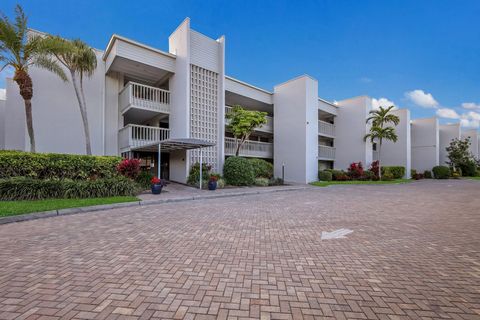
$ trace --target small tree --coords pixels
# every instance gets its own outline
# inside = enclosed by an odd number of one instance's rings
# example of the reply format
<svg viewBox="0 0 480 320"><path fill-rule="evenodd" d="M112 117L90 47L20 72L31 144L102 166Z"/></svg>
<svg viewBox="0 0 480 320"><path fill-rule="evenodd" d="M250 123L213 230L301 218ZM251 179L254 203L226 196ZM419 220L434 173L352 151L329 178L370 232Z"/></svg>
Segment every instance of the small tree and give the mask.
<svg viewBox="0 0 480 320"><path fill-rule="evenodd" d="M400 122L400 118L396 115L395 115L390 112L394 109L394 105L386 108L380 107L376 110L372 110L369 112L369 116L366 121L367 123L371 122L372 126L371 125L370 131L364 138L365 141L369 140L373 143L376 141L378 144L378 174L380 180L381 178L381 148L383 140L389 140L395 143L398 139L396 132L394 127L384 127L389 124L397 126Z"/></svg>
<svg viewBox="0 0 480 320"><path fill-rule="evenodd" d="M50 51L65 68L69 70L71 77L73 87L77 98L84 129L86 154L91 155L92 153L91 148L90 133L88 121L86 100L84 90L83 81L85 76L92 77L97 66L97 61L94 49L89 46L84 42L78 39L70 41L57 36L48 36L45 40L49 45Z"/></svg>
<svg viewBox="0 0 480 320"><path fill-rule="evenodd" d="M399 139L396 133L394 127L387 127L383 128L378 126L371 126L369 134L365 135L364 140L369 140L373 143L376 141L378 144L378 151L379 159L381 158L381 149L383 140L389 140L395 142ZM380 180L381 178L381 164L380 159L378 162L378 174Z"/></svg>
<svg viewBox="0 0 480 320"><path fill-rule="evenodd" d="M242 146L245 142L251 135L255 128L259 127L267 122L266 117L267 113L265 112L247 110L239 105L234 105L232 111L225 116L229 120L228 127L232 133L236 140L236 150L235 155L238 156Z"/></svg>
<svg viewBox="0 0 480 320"><path fill-rule="evenodd" d="M446 149L448 156L449 161L447 163L453 171L457 171L459 167L460 168L467 166L471 163L475 163L475 159L469 150L471 143L470 138L469 137L462 139L456 138L450 142L450 145Z"/></svg>
<svg viewBox="0 0 480 320"><path fill-rule="evenodd" d="M13 79L17 84L19 88L19 92L24 101L27 131L29 136L30 144L30 152L36 152L32 110L33 84L29 71L29 67L33 66L45 69L54 73L66 82L67 78L63 70L57 62L48 55L49 47L44 38L37 35L28 35L27 18L22 9L18 4L15 10L15 21L10 21L7 16L2 13L0 16L0 72L6 67L11 67L15 70Z"/></svg>

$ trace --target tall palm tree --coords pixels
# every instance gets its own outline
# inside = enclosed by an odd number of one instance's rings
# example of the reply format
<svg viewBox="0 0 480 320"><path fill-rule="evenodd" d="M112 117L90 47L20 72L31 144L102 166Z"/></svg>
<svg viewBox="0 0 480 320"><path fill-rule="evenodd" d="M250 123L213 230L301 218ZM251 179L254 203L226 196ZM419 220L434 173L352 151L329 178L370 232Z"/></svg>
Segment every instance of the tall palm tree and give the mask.
<svg viewBox="0 0 480 320"><path fill-rule="evenodd" d="M379 178L381 178L381 148L383 140L389 140L395 142L399 139L395 131L395 128L390 126L385 127L385 125L392 124L396 126L400 123L400 119L398 116L391 113L395 106L391 106L386 108L380 107L376 110L372 110L369 112L369 116L366 121L367 123L371 122L372 126L371 125L370 132L364 137L364 141L369 140L373 143L372 144L376 141L378 144L378 152L379 174Z"/></svg>
<svg viewBox="0 0 480 320"><path fill-rule="evenodd" d="M373 126L378 126L383 128L384 126L385 125L390 123L395 125L395 126L399 124L400 120L400 118L396 115L392 114L391 111L396 107L392 106L389 106L391 107L383 108L385 107L380 107L376 110L372 110L369 112L369 116L366 121L367 123L371 121Z"/></svg>
<svg viewBox="0 0 480 320"><path fill-rule="evenodd" d="M35 138L34 134L32 110L33 85L32 80L29 74L29 67L34 66L48 70L58 75L62 80L67 81L66 76L59 64L48 54L49 48L43 38L37 35L28 35L27 19L21 7L18 4L15 9L15 21L10 21L7 16L2 13L0 15L0 65L1 63L0 72L7 67L11 67L14 71L14 75L13 79L19 87L20 94L24 100L27 130L29 135L30 145L30 151L35 153Z"/></svg>
<svg viewBox="0 0 480 320"><path fill-rule="evenodd" d="M72 82L76 95L83 123L85 138L86 150L86 154L91 155L91 145L90 136L87 113L87 108L83 85L84 76L92 77L97 66L97 60L95 52L92 48L82 41L77 39L71 41L55 36L48 36L46 40L49 44L49 48L51 48L51 52L70 72Z"/></svg>

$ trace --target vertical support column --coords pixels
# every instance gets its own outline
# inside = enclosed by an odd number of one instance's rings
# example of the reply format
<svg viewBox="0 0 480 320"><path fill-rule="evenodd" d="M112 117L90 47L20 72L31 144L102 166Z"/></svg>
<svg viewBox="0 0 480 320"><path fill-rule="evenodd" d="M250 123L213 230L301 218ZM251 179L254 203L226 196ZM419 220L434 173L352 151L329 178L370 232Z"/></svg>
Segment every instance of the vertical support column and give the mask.
<svg viewBox="0 0 480 320"><path fill-rule="evenodd" d="M200 171L199 186L200 191L202 188L202 169L203 165L202 162L203 164L202 153L202 148L199 149L200 157L200 162L199 160L200 167Z"/></svg>
<svg viewBox="0 0 480 320"><path fill-rule="evenodd" d="M158 144L158 164L157 162L158 167L157 168L158 178L161 179L161 144Z"/></svg>

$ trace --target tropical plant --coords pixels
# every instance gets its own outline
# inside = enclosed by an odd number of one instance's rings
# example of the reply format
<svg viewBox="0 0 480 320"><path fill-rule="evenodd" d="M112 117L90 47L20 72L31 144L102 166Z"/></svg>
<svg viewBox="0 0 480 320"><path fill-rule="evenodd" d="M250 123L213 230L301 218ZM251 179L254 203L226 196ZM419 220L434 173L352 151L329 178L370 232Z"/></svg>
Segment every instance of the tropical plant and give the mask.
<svg viewBox="0 0 480 320"><path fill-rule="evenodd" d="M395 128L387 125L392 124L396 127L400 122L400 118L396 115L395 115L390 112L394 109L394 105L386 108L380 106L378 109L370 111L366 121L367 123L371 123L370 131L364 138L365 141L370 140L372 144L376 141L378 143L379 173L379 177L381 180L381 149L383 140L389 140L395 142L399 139L396 133Z"/></svg>
<svg viewBox="0 0 480 320"><path fill-rule="evenodd" d="M259 127L267 122L266 117L267 113L266 112L247 110L239 105L234 105L232 111L227 114L226 117L229 120L228 124L228 128L232 133L235 138L236 142L236 148L235 155L239 157L239 152L242 146L249 137L255 128Z"/></svg>
<svg viewBox="0 0 480 320"><path fill-rule="evenodd" d="M15 21L10 21L6 15L2 13L0 15L0 65L1 63L0 72L7 67L13 68L14 72L13 79L19 87L19 91L24 101L26 118L26 123L30 144L30 152L36 152L32 110L33 84L28 68L33 66L45 69L54 73L59 76L62 80L67 81L67 78L61 66L48 54L50 51L49 45L41 35L28 34L27 19L21 6L17 5L15 9Z"/></svg>
<svg viewBox="0 0 480 320"><path fill-rule="evenodd" d="M463 172L465 170L470 174L475 171L475 159L469 150L471 143L470 138L468 137L464 139L460 139L456 138L452 140L446 150L448 154L448 159L447 164L451 167L452 171L456 171L460 168ZM466 175L468 173L463 173Z"/></svg>
<svg viewBox="0 0 480 320"><path fill-rule="evenodd" d="M87 108L84 90L83 81L85 76L90 77L93 75L97 66L97 59L94 49L89 46L84 42L78 39L70 41L57 36L49 36L44 40L47 42L51 52L63 66L69 70L73 86L77 99L83 124L85 139L86 154L91 155L91 146L89 126L88 123Z"/></svg>
<svg viewBox="0 0 480 320"><path fill-rule="evenodd" d="M365 141L370 140L372 144L376 142L378 147L379 169L379 177L381 180L381 149L383 140L389 140L395 142L399 139L397 135L394 127L386 125L392 124L396 127L400 121L399 117L391 113L395 106L391 106L386 108L380 106L377 110L372 110L369 112L369 116L366 121L367 123L371 123L370 131L364 138Z"/></svg>

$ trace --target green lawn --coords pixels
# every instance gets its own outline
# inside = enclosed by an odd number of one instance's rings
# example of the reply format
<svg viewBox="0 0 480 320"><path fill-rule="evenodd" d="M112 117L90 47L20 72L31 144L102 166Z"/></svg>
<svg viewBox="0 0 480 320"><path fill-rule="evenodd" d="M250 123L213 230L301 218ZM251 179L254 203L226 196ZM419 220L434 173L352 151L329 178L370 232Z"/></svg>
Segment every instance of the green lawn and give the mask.
<svg viewBox="0 0 480 320"><path fill-rule="evenodd" d="M393 184L408 183L413 181L415 180L409 179L396 179L398 180L384 181L322 181L312 182L311 185L322 187L324 187L332 185L376 185L389 184Z"/></svg>
<svg viewBox="0 0 480 320"><path fill-rule="evenodd" d="M44 200L22 201L0 201L0 217L10 216L36 212L46 211L69 208L117 203L139 201L138 198L131 196L120 196L116 197L97 198L75 199L50 199Z"/></svg>

